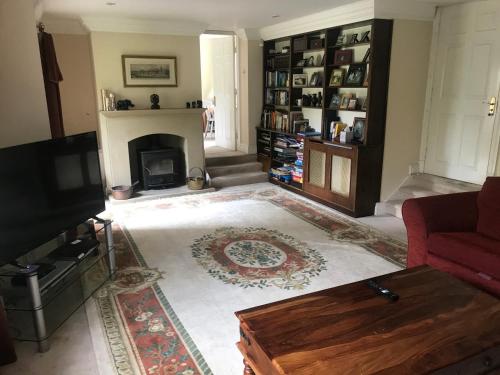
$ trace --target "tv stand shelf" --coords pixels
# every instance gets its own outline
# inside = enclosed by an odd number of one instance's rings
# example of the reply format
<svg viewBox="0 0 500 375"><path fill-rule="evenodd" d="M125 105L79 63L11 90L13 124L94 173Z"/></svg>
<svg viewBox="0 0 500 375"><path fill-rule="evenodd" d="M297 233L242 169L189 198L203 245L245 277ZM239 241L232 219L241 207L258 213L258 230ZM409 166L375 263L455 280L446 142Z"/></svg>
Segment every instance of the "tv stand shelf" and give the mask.
<svg viewBox="0 0 500 375"><path fill-rule="evenodd" d="M12 336L21 341L29 341L38 342L39 352L45 352L49 350L49 337L98 289L113 276L116 269L112 234L111 221L107 220L100 222L92 223L95 227L96 236L99 240L99 244L78 261L66 259L54 259L50 257L52 250L33 263L49 263L56 267L39 279L36 265L31 265L29 269L21 269L12 265L6 265L0 268L0 294L3 299ZM82 235L88 227L87 224L78 226L77 235Z"/></svg>

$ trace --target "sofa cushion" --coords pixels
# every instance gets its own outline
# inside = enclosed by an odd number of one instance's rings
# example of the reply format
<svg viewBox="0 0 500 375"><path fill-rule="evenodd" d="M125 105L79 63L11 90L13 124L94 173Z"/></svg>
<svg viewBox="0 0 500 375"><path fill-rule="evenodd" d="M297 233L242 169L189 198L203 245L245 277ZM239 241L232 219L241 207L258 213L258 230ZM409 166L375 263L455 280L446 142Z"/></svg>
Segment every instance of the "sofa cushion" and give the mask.
<svg viewBox="0 0 500 375"><path fill-rule="evenodd" d="M478 215L477 232L478 232L486 236L500 240L500 177L488 177L478 195Z"/></svg>
<svg viewBox="0 0 500 375"><path fill-rule="evenodd" d="M500 241L498 241L474 232L453 232L449 233L434 233L430 235L427 241L429 253L459 264L500 280Z"/></svg>

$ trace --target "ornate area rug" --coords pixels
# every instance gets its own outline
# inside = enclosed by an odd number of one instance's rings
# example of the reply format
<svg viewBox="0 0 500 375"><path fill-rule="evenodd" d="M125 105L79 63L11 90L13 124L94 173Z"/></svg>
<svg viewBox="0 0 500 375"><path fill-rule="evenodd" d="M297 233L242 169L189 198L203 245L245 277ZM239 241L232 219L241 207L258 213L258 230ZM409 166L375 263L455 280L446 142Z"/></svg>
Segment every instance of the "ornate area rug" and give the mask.
<svg viewBox="0 0 500 375"><path fill-rule="evenodd" d="M211 193L120 205L113 208L115 219L115 239L119 272L115 280L104 287L95 296L114 370L119 374L211 374L232 375L242 372L242 358L235 346L239 338L239 327L234 312L243 309L399 270L406 260L406 245L332 210L320 206L271 185L263 185L269 186L256 191L245 190Z"/></svg>

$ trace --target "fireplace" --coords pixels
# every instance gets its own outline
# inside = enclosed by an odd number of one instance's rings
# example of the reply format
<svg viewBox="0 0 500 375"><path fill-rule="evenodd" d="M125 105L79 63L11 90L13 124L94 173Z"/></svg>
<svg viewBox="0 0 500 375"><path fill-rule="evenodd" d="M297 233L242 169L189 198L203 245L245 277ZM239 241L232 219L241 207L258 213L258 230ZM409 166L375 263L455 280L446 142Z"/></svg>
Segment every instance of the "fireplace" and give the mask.
<svg viewBox="0 0 500 375"><path fill-rule="evenodd" d="M140 174L142 185L145 190L164 188L178 186L183 182L184 178L181 172L181 151L173 148L165 149L139 151L141 167Z"/></svg>
<svg viewBox="0 0 500 375"><path fill-rule="evenodd" d="M183 150L184 142L184 138L179 136L167 134L151 134L134 139L129 142L129 157L131 180L133 183L138 182L142 188L146 190L155 189L162 189L184 185L186 176L185 167L185 158Z"/></svg>

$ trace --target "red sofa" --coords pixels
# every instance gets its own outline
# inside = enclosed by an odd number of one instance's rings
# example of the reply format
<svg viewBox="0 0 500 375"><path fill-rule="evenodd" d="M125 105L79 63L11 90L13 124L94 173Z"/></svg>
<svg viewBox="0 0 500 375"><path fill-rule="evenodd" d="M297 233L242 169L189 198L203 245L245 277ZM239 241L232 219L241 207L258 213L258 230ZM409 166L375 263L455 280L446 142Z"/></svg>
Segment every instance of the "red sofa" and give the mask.
<svg viewBox="0 0 500 375"><path fill-rule="evenodd" d="M472 192L442 195L405 200L402 208L402 212L408 235L408 251L407 266L411 267L426 264L454 275L500 297L500 177L488 177L480 192Z"/></svg>

